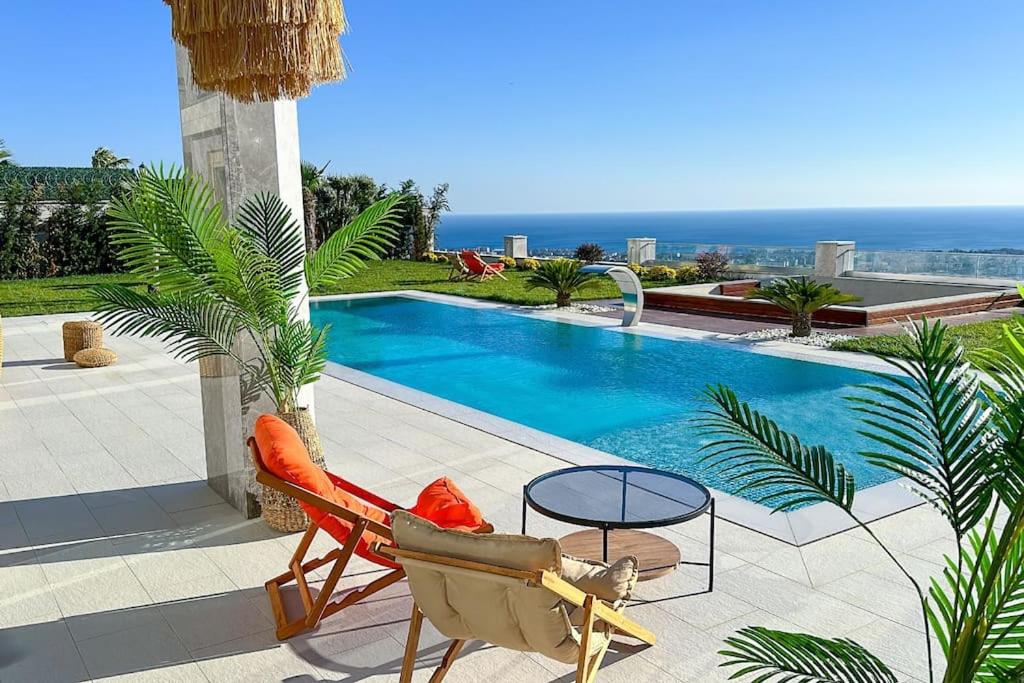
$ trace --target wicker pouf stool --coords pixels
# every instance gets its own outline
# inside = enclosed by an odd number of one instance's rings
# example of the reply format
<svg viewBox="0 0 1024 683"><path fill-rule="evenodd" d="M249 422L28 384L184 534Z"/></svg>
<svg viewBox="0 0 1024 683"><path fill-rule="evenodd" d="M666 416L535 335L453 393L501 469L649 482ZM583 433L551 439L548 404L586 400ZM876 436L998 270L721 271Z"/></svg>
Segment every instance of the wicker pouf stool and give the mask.
<svg viewBox="0 0 1024 683"><path fill-rule="evenodd" d="M75 354L83 349L102 348L103 329L101 325L93 321L83 320L66 322L62 327L64 352L64 359L69 362L73 361Z"/></svg>
<svg viewBox="0 0 1024 683"><path fill-rule="evenodd" d="M88 368L103 367L114 364L117 360L117 354L112 350L105 348L90 348L78 351L73 357L73 361L79 366Z"/></svg>

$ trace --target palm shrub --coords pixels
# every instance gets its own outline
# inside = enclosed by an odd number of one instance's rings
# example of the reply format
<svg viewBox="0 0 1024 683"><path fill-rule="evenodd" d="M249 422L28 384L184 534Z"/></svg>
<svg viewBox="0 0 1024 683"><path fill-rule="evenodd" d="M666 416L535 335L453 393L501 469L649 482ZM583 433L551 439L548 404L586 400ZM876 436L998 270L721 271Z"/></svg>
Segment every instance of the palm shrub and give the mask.
<svg viewBox="0 0 1024 683"><path fill-rule="evenodd" d="M531 272L526 281L527 290L543 289L553 292L556 298L556 305L561 308L570 305L572 296L598 286L598 280L595 274L582 272L582 268L584 264L577 260L561 258L542 262L537 269Z"/></svg>
<svg viewBox="0 0 1024 683"><path fill-rule="evenodd" d="M303 161L300 165L300 169L306 249L312 252L317 246L317 192L321 185L329 162L320 167L310 162Z"/></svg>
<svg viewBox="0 0 1024 683"><path fill-rule="evenodd" d="M777 511L798 503L829 503L840 508L881 547L917 592L924 618L929 681L936 681L929 632L934 630L946 663L943 683L1024 681L1024 324L1019 319L1004 329L1004 348L982 352L974 360L987 376L985 381L967 364L962 347L948 340L946 326L925 321L909 329L908 358L884 358L899 374L875 373L882 383L861 386L849 403L863 421L861 432L877 445L860 455L870 463L911 480L915 492L942 514L956 536L957 553L945 558L945 570L925 590L854 512L855 478L822 446L807 446L796 435L783 431L771 418L753 410L724 385L707 389L709 405L697 422L707 440L705 459L717 474L740 479L741 487ZM849 639L831 639L748 626L726 640L724 666L737 668L732 677L767 682L793 681L827 683L896 681L896 677L880 660Z"/></svg>
<svg viewBox="0 0 1024 683"><path fill-rule="evenodd" d="M813 313L830 306L862 300L857 296L843 293L830 284L822 284L805 277L775 280L767 286L762 286L747 294L745 298L768 301L783 309L792 316L792 337L808 337L811 333L811 321Z"/></svg>
<svg viewBox="0 0 1024 683"><path fill-rule="evenodd" d="M395 193L375 203L329 237L316 252L305 254L301 229L282 200L274 194L259 194L243 202L233 225L226 221L210 187L198 177L176 168L150 167L135 177L125 195L114 199L108 209L110 238L127 270L152 286L148 292L138 292L120 284L97 285L92 290L99 301L97 317L115 332L157 337L168 343L175 355L189 361L215 356L228 356L238 364L245 385L271 395L279 412L288 413L299 409L299 389L317 380L325 363L326 328L316 329L300 315L298 302L308 291L350 276L385 250L394 236L394 217L402 196ZM244 334L255 346L255 359L242 356L236 344Z"/></svg>

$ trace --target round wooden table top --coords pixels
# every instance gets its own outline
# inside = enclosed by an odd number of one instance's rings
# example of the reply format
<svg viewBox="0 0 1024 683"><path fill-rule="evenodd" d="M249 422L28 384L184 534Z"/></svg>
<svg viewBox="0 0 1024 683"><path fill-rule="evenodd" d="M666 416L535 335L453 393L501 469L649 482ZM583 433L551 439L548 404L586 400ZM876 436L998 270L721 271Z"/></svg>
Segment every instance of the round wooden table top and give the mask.
<svg viewBox="0 0 1024 683"><path fill-rule="evenodd" d="M640 571L639 580L644 581L664 576L675 570L681 560L681 554L676 545L661 537L645 531L622 529L613 529L608 532L608 562L613 562L622 557L631 555L637 557ZM591 529L572 533L559 540L563 553L585 559L602 561L603 549L603 531L596 529Z"/></svg>

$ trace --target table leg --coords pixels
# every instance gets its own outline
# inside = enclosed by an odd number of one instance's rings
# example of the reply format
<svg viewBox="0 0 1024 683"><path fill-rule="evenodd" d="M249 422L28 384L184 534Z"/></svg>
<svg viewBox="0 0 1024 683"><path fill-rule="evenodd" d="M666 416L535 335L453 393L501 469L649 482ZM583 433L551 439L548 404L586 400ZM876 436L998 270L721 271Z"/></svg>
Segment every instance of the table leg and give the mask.
<svg viewBox="0 0 1024 683"><path fill-rule="evenodd" d="M710 527L709 542L708 573L709 593L713 592L714 580L714 563L715 541L715 524L716 520L715 499L712 497L710 507Z"/></svg>
<svg viewBox="0 0 1024 683"><path fill-rule="evenodd" d="M526 534L526 528L527 506L526 491L526 487L524 486L523 494L522 511L522 529L521 534L524 535Z"/></svg>
<svg viewBox="0 0 1024 683"><path fill-rule="evenodd" d="M609 531L607 527L603 529L603 554L602 558L603 562L608 563L608 537Z"/></svg>

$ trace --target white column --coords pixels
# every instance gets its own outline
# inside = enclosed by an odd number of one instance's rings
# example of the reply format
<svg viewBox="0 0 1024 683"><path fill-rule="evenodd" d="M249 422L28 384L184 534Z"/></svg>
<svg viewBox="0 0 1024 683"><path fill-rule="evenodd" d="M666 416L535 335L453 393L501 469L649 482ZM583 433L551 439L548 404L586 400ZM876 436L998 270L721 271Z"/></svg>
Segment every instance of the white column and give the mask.
<svg viewBox="0 0 1024 683"><path fill-rule="evenodd" d="M504 238L504 255L508 257L519 259L528 257L527 236L523 235L506 235Z"/></svg>
<svg viewBox="0 0 1024 683"><path fill-rule="evenodd" d="M300 236L304 236L297 113L295 101L241 104L221 94L199 91L192 84L189 62L185 50L176 46L184 164L189 170L203 176L213 187L230 221L244 200L259 192L271 192L280 196L297 220ZM209 485L235 507L248 516L256 514L254 502L247 493L249 456L245 443L256 417L275 408L270 396L253 394L241 385L236 364L228 358L211 358L200 363L207 473ZM256 353L250 342L238 343L241 357L251 357ZM300 404L313 408L313 393L310 385L300 398ZM299 314L308 319L309 309L303 291Z"/></svg>
<svg viewBox="0 0 1024 683"><path fill-rule="evenodd" d="M818 277L829 278L836 278L854 269L855 241L820 241L816 243L814 275Z"/></svg>
<svg viewBox="0 0 1024 683"><path fill-rule="evenodd" d="M656 260L656 238L627 238L627 263L643 264Z"/></svg>

